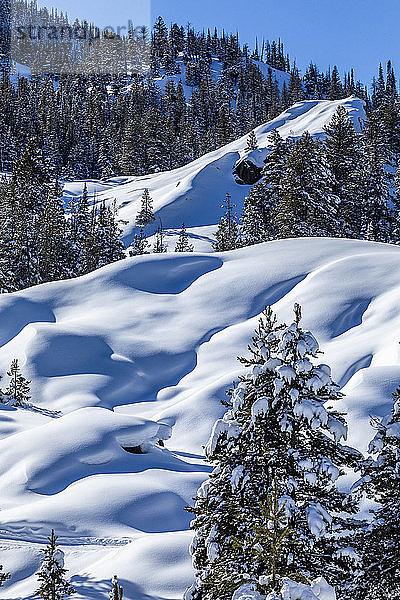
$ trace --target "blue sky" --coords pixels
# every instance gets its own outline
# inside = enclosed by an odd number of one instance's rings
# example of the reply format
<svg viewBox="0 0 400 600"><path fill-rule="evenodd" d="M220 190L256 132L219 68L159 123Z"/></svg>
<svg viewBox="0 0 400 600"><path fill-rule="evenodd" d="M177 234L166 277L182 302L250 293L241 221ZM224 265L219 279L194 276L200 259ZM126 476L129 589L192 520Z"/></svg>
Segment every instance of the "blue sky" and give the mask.
<svg viewBox="0 0 400 600"><path fill-rule="evenodd" d="M391 57L398 75L400 75L400 46L399 42L400 0L300 0L153 0L151 4L144 0L40 0L40 4L53 4L67 9L69 14L94 20L103 25L123 25L130 18L137 21L148 19L151 5L152 21L159 14L163 15L167 23L174 21L185 24L189 21L198 29L216 25L229 31L239 31L241 41L253 45L255 37L270 39L282 38L292 57L296 57L298 65L302 70L312 60L325 69L336 64L342 73L355 65L357 77L368 83L376 72L378 63Z"/></svg>

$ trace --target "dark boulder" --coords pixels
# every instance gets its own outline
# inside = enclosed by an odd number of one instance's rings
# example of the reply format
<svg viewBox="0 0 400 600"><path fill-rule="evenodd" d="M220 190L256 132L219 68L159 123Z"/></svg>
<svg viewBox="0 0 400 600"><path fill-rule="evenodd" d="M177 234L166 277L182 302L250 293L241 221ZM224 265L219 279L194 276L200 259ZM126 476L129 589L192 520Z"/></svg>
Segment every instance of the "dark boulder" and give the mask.
<svg viewBox="0 0 400 600"><path fill-rule="evenodd" d="M244 158L237 162L233 170L233 174L237 183L243 185L253 185L261 179L262 169L254 164L253 162L248 159Z"/></svg>

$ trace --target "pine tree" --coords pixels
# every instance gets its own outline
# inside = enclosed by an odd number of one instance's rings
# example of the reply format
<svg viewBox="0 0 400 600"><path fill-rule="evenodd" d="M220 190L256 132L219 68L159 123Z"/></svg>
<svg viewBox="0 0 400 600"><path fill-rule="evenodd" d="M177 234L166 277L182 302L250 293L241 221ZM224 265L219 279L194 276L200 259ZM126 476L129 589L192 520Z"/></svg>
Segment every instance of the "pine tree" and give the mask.
<svg viewBox="0 0 400 600"><path fill-rule="evenodd" d="M135 234L133 241L131 245L128 250L131 257L145 254L147 248L151 245L147 240L143 230L141 228L139 234Z"/></svg>
<svg viewBox="0 0 400 600"><path fill-rule="evenodd" d="M256 135L254 131L255 130L252 130L249 135L247 139L247 144L245 150L247 152L258 149L258 143Z"/></svg>
<svg viewBox="0 0 400 600"><path fill-rule="evenodd" d="M110 600L122 600L123 598L123 590L122 586L119 585L119 582L117 576L115 575L112 580L112 589L109 593L109 596Z"/></svg>
<svg viewBox="0 0 400 600"><path fill-rule="evenodd" d="M175 252L192 252L194 251L194 247L193 245L189 243L189 237L186 230L184 223L183 222L182 227L178 240L175 247Z"/></svg>
<svg viewBox="0 0 400 600"><path fill-rule="evenodd" d="M213 246L216 252L226 251L235 249L238 245L238 227L234 211L235 206L231 203L231 197L229 193L227 193L222 208L224 208L225 212L224 216L222 217L215 235L216 241Z"/></svg>
<svg viewBox="0 0 400 600"><path fill-rule="evenodd" d="M117 217L118 211L115 200L110 206L106 206L104 200L100 205L95 213L95 217L93 239L93 246L91 250L91 256L94 261L96 269L122 259L125 257L124 246L121 240L122 231L120 229Z"/></svg>
<svg viewBox="0 0 400 600"><path fill-rule="evenodd" d="M330 100L337 100L343 98L343 89L338 70L336 66L334 66L332 71L329 91L328 98Z"/></svg>
<svg viewBox="0 0 400 600"><path fill-rule="evenodd" d="M157 229L157 231L155 235L155 239L153 249L153 253L165 253L169 250L164 242L164 239L165 235L162 226L160 225Z"/></svg>
<svg viewBox="0 0 400 600"><path fill-rule="evenodd" d="M65 578L65 575L67 571L64 567L64 556L57 543L57 537L52 528L51 536L48 538L49 542L46 548L42 552L44 559L40 570L37 574L38 577L39 587L36 593L42 600L62 600L66 597L75 593L75 591Z"/></svg>
<svg viewBox="0 0 400 600"><path fill-rule="evenodd" d="M320 142L313 139L309 133L305 132L295 144L287 159L285 171L280 182L279 197L274 213L274 228L278 237L323 236L334 235L338 229L336 214L337 210L337 199L333 193L333 177L326 163Z"/></svg>
<svg viewBox="0 0 400 600"><path fill-rule="evenodd" d="M3 392L6 401L15 406L23 407L30 401L30 382L20 373L20 369L18 359L13 359L10 366L10 370L6 373L10 379L8 387Z"/></svg>
<svg viewBox="0 0 400 600"><path fill-rule="evenodd" d="M352 515L356 510L354 499L337 488L336 480L346 472L344 468L355 467L361 455L339 444L342 438L346 439L347 427L343 416L332 408L332 404L342 396L332 381L329 366L314 363L319 353L319 346L313 335L300 327L301 308L295 305L295 321L289 325L279 324L270 307L264 312L250 348L251 356L240 360L248 370L223 403L228 408L224 417L216 422L206 449L206 455L213 467L210 477L198 491L195 507L189 510L197 515L191 527L196 531L191 548L197 583L186 593L186 600L228 600L243 582L253 583L262 594L271 589L271 581L275 572L277 586L281 577L289 576L298 580L322 575L330 582L345 588L349 578L348 566L340 557L340 548L350 546L345 532L352 527ZM276 525L275 537L271 539L271 525L265 526L265 519ZM278 511L284 505L285 516Z"/></svg>
<svg viewBox="0 0 400 600"><path fill-rule="evenodd" d="M371 112L364 124L361 150L362 156L362 168L359 178L359 186L361 198L362 222L361 237L372 240L386 242L390 241L390 234L392 215L390 206L392 198L391 193L391 175L387 168L389 157L384 130L378 115Z"/></svg>
<svg viewBox="0 0 400 600"><path fill-rule="evenodd" d="M399 558L400 536L400 387L394 394L394 407L391 414L381 420L374 420L372 424L379 430L369 447L369 452L377 455L375 459L371 458L365 461L362 470L363 483L362 487L370 498L377 502L379 507L372 511L372 521L362 534L360 542L361 560L360 574L354 583L352 591L354 599L377 600L383 599L400 600L400 562Z"/></svg>
<svg viewBox="0 0 400 600"><path fill-rule="evenodd" d="M333 192L338 199L338 214L339 226L342 230L342 235L359 238L361 229L361 199L359 191L360 178L361 158L359 147L359 141L353 125L346 110L343 106L339 106L328 125L324 128L325 134L325 151L327 164L333 177Z"/></svg>
<svg viewBox="0 0 400 600"><path fill-rule="evenodd" d="M11 577L10 573L8 573L3 570L3 565L0 565L0 587L2 587L5 581L7 581Z"/></svg>
<svg viewBox="0 0 400 600"><path fill-rule="evenodd" d="M266 158L261 180L250 189L249 196L245 198L242 220L242 240L245 245L251 245L276 238L276 233L273 220L276 207L279 198L280 184L285 168L287 158L289 151L289 144L283 140L278 131L274 130L270 135L268 140L271 146L270 152Z"/></svg>
<svg viewBox="0 0 400 600"><path fill-rule="evenodd" d="M153 206L152 202L153 202L148 189L147 188L143 191L141 209L136 218L136 223L141 226L145 226L155 221L155 217L153 211Z"/></svg>

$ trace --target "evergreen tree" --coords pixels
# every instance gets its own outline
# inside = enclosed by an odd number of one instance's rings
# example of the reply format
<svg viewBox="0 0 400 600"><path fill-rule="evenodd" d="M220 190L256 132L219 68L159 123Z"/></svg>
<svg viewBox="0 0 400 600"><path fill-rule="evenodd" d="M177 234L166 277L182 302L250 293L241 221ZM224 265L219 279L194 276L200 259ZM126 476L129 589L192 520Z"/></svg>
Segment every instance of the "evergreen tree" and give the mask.
<svg viewBox="0 0 400 600"><path fill-rule="evenodd" d="M334 66L331 74L329 91L328 96L328 100L337 100L343 98L343 89L338 70L336 66Z"/></svg>
<svg viewBox="0 0 400 600"><path fill-rule="evenodd" d="M112 589L109 593L109 596L110 600L122 600L123 598L123 588L119 584L117 576L115 575L112 580Z"/></svg>
<svg viewBox="0 0 400 600"><path fill-rule="evenodd" d="M184 223L183 222L182 227L178 240L175 247L175 252L192 252L194 251L194 247L193 245L189 243L189 237L186 230Z"/></svg>
<svg viewBox="0 0 400 600"><path fill-rule="evenodd" d="M245 150L247 152L258 149L258 144L256 135L254 131L255 130L252 130L249 135L247 140L247 144Z"/></svg>
<svg viewBox="0 0 400 600"><path fill-rule="evenodd" d="M37 574L38 577L39 587L36 593L42 600L64 600L64 598L75 593L75 591L65 578L65 575L67 571L64 567L64 555L57 543L58 538L52 530L47 547L42 551L44 559L40 570Z"/></svg>
<svg viewBox="0 0 400 600"><path fill-rule="evenodd" d="M155 221L155 217L153 212L153 208L152 199L150 195L149 190L147 188L143 191L141 209L136 218L136 223L141 226L145 226Z"/></svg>
<svg viewBox="0 0 400 600"><path fill-rule="evenodd" d="M4 572L3 567L3 565L0 565L0 587L2 587L5 581L6 581L11 577L10 573Z"/></svg>
<svg viewBox="0 0 400 600"><path fill-rule="evenodd" d="M268 140L271 146L270 152L266 158L261 180L250 189L249 196L245 198L242 220L242 240L245 245L250 245L273 239L277 236L274 226L274 213L279 197L280 185L281 179L285 169L286 162L289 151L289 146L287 142L283 140L278 131L274 130L270 135Z"/></svg>
<svg viewBox="0 0 400 600"><path fill-rule="evenodd" d="M30 400L30 382L20 373L20 369L18 359L14 359L11 363L10 370L6 373L10 379L8 387L3 392L6 401L10 403L11 405L21 407L25 406Z"/></svg>
<svg viewBox="0 0 400 600"><path fill-rule="evenodd" d="M295 144L287 159L285 172L280 182L279 197L274 213L274 228L278 237L323 236L334 235L338 230L336 217L337 199L333 193L333 178L325 160L320 143L312 138L306 131Z"/></svg>
<svg viewBox="0 0 400 600"><path fill-rule="evenodd" d="M213 245L216 252L231 250L235 249L238 245L238 227L234 211L235 206L231 203L231 197L229 193L227 193L222 208L224 208L225 212L224 216L222 217L215 235L216 241Z"/></svg>
<svg viewBox="0 0 400 600"><path fill-rule="evenodd" d="M169 250L164 242L164 237L165 237L163 229L161 225L157 228L157 231L155 235L155 240L153 248L153 253L165 253Z"/></svg>
<svg viewBox="0 0 400 600"><path fill-rule="evenodd" d="M121 240L121 236L122 232L119 226L117 218L118 212L115 200L110 206L106 206L104 200L100 205L95 216L94 239L94 246L91 251L92 257L95 261L95 267L96 269L111 263L122 259L125 257L123 244Z"/></svg>
<svg viewBox="0 0 400 600"><path fill-rule="evenodd" d="M131 257L145 254L147 249L150 245L145 236L143 229L140 229L139 234L135 234L133 241L129 249L129 254Z"/></svg>
<svg viewBox="0 0 400 600"><path fill-rule="evenodd" d="M352 591L354 599L377 600L385 599L400 600L400 561L399 557L400 537L400 388L393 394L394 400L394 407L391 413L385 419L372 421L378 431L369 448L370 453L377 455L375 459L371 458L365 461L362 469L363 487L369 497L378 503L378 507L372 513L373 519L369 526L364 530L360 540L361 562L360 576L355 580Z"/></svg>
<svg viewBox="0 0 400 600"><path fill-rule="evenodd" d="M340 557L340 549L349 546L347 532L352 526L352 515L356 510L355 502L349 495L339 490L336 481L349 468L356 466L361 455L339 444L342 438L346 439L347 427L343 416L332 408L332 404L342 396L332 381L329 366L314 363L320 348L313 335L300 327L301 308L295 305L295 321L289 325L279 324L271 309L267 309L261 319L250 349L251 357L240 360L248 370L223 403L228 408L224 417L216 422L206 449L206 456L214 468L209 478L198 491L195 507L191 511L197 516L192 524L195 534L191 549L197 582L186 594L186 600L230 600L234 591L244 582L254 584L263 595L269 590L275 573L277 587L280 577L288 576L300 580L321 575L344 590L349 580L348 566ZM275 522L275 537L271 539L271 525ZM284 514L278 510L284 505Z"/></svg>
<svg viewBox="0 0 400 600"><path fill-rule="evenodd" d="M359 191L361 162L361 157L359 147L360 143L352 123L344 106L339 106L328 125L324 128L325 134L325 149L327 164L333 177L333 193L338 199L337 215L339 222L339 227L342 231L342 235L350 237L359 237L361 229L361 199Z"/></svg>
<svg viewBox="0 0 400 600"><path fill-rule="evenodd" d="M390 233L392 216L391 211L391 175L387 168L389 158L385 135L380 119L376 113L370 113L364 124L361 150L362 154L362 171L360 175L359 185L361 197L362 219L361 237L372 240L387 242L391 239Z"/></svg>

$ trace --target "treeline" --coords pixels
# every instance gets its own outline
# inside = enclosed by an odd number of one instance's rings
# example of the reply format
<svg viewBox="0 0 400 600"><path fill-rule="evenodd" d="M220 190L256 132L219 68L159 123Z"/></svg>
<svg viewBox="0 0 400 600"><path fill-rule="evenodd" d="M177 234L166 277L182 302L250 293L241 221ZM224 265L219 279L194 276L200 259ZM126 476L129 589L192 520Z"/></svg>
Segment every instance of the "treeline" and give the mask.
<svg viewBox="0 0 400 600"><path fill-rule="evenodd" d="M335 587L340 600L357 600L398 599L400 590L399 515L400 390L395 391L393 410L382 419L372 420L376 434L370 445L368 457L346 445L347 427L345 416L334 408L343 395L332 379L330 366L316 362L320 354L319 345L312 333L301 327L301 308L295 304L295 319L288 325L280 322L269 307L262 315L247 356L239 359L245 372L228 392L228 398L222 402L226 409L224 416L215 423L205 452L213 471L198 491L195 505L188 510L196 515L192 525L195 535L190 549L195 570L195 584L185 593L185 600L230 600L243 597L253 600L303 598L317 600L325 584L321 577ZM281 588L288 578L300 584L297 595L281 594ZM356 483L351 487L346 481L350 474ZM365 511L366 497L370 502L371 512ZM335 598L332 591L323 598ZM313 590L305 588L314 582Z"/></svg>
<svg viewBox="0 0 400 600"><path fill-rule="evenodd" d="M20 77L16 84L5 69L0 85L0 171L11 171L16 160L20 158L29 139L35 137L44 154L50 169L64 179L107 178L118 175L140 175L178 167L245 134L258 125L274 117L293 103L306 98L324 98L337 99L353 94L367 98L363 86L355 81L352 73L346 75L343 83L336 68L327 73L320 73L315 65L311 65L302 78L285 52L282 42L263 43L263 47L252 52L247 46L242 47L236 35L208 31L197 33L191 27L185 28L174 24L168 29L161 17L155 23L151 36L143 27L139 36L130 31L123 44L140 45L140 53L148 54L147 69L135 69L128 58L123 59L124 70L112 69L107 63L111 51L109 47L97 51L87 70L74 71L73 65L42 76ZM41 9L35 18L35 4L17 3L23 22L36 21L59 27L65 26L67 17ZM287 72L287 80L279 87L272 72L259 61ZM73 25L84 29L90 40L92 26L86 23ZM75 52L67 48L61 54L64 60L72 59ZM52 42L54 53L62 42ZM45 72L46 52L42 58Z"/></svg>
<svg viewBox="0 0 400 600"><path fill-rule="evenodd" d="M277 130L270 135L271 149L266 159L261 178L251 189L245 200L241 223L237 221L229 196L225 202L225 213L221 220L216 236L215 250L221 251L281 238L308 236L330 236L372 240L398 244L400 240L400 169L393 173L399 161L400 151L400 103L394 86L391 92L383 84L381 99L377 106L369 111L366 120L360 124L362 131L357 134L345 108L340 106L325 129L324 141L313 139L307 131L296 141L282 139ZM249 149L257 147L254 135L249 138Z"/></svg>
<svg viewBox="0 0 400 600"><path fill-rule="evenodd" d="M16 163L12 176L0 181L0 292L12 292L41 283L83 275L125 256L115 206L107 206L103 203L90 205L86 186L81 197L73 199L66 208L62 200L62 189L56 180L50 178L44 155L32 139L27 145L22 156Z"/></svg>

